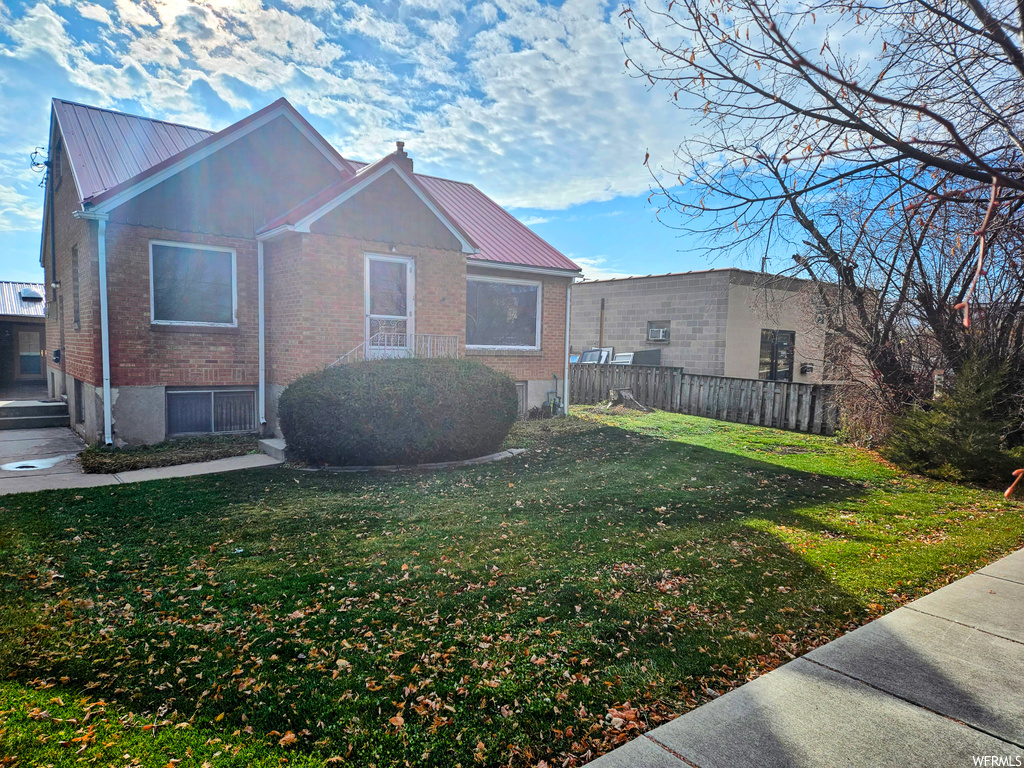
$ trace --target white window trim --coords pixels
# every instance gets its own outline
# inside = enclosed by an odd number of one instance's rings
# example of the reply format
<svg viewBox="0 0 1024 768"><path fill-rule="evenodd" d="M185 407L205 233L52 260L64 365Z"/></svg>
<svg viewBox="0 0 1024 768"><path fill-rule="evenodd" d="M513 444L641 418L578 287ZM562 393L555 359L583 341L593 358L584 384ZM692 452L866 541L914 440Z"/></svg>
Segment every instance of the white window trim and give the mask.
<svg viewBox="0 0 1024 768"><path fill-rule="evenodd" d="M415 258L393 254L380 254L367 251L364 255L364 308L365 312L364 333L364 341L369 346L370 334L370 260L392 262L404 264L407 270L407 283L406 288L407 312L406 316L374 315L379 318L402 320L406 320L406 330L407 344L413 345L412 339L415 335Z"/></svg>
<svg viewBox="0 0 1024 768"><path fill-rule="evenodd" d="M251 388L229 389L212 388L208 389L198 388L199 389L185 388L179 389L165 388L165 435L173 437L212 434L247 434L258 430L258 409L256 405L256 390ZM211 406L211 430L207 432L193 432L169 433L168 397L182 394L209 394ZM254 428L250 430L228 430L218 432L214 430L215 425L214 421L215 417L214 398L216 393L248 393L253 394L254 408Z"/></svg>
<svg viewBox="0 0 1024 768"><path fill-rule="evenodd" d="M150 299L150 323L156 325L207 327L237 327L237 254L234 248L181 241L149 240L149 277ZM232 270L232 322L224 323L188 321L157 320L155 316L155 296L153 258L153 245L159 246L198 250L206 250L230 253Z"/></svg>
<svg viewBox="0 0 1024 768"><path fill-rule="evenodd" d="M472 281L515 284L535 286L537 290L537 306L535 336L536 344L528 346L496 345L472 345L467 343L466 348L476 350L491 350L536 351L541 349L542 312L543 304L543 281L522 280L509 278L502 278L486 276L467 275L467 284Z"/></svg>

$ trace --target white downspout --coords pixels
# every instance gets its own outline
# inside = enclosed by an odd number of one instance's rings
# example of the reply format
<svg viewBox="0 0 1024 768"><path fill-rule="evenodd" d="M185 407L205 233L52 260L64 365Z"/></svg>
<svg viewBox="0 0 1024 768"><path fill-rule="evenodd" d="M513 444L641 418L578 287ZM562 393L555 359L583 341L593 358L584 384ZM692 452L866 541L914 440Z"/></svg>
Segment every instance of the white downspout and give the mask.
<svg viewBox="0 0 1024 768"><path fill-rule="evenodd" d="M565 361L564 366L563 389L563 415L568 416L570 387L570 383L569 379L570 373L569 352L570 334L570 322L571 288L573 280L571 277L567 286L566 299L565 334L564 357Z"/></svg>
<svg viewBox="0 0 1024 768"><path fill-rule="evenodd" d="M109 324L106 246L106 226L109 215L90 211L75 211L72 215L76 218L96 221L98 225L98 260L100 311L102 383L104 442L108 446L113 444L112 431L111 384L110 361Z"/></svg>
<svg viewBox="0 0 1024 768"><path fill-rule="evenodd" d="M264 264L264 242L260 239L257 243L258 267L258 359L259 370L258 387L258 410L259 422L261 426L266 424L266 401L265 386L266 376L265 343Z"/></svg>
<svg viewBox="0 0 1024 768"><path fill-rule="evenodd" d="M100 294L102 376L104 421L104 443L109 446L113 444L112 431L111 385L109 335L108 296L106 250L105 233L108 218L104 216L98 220L98 259Z"/></svg>

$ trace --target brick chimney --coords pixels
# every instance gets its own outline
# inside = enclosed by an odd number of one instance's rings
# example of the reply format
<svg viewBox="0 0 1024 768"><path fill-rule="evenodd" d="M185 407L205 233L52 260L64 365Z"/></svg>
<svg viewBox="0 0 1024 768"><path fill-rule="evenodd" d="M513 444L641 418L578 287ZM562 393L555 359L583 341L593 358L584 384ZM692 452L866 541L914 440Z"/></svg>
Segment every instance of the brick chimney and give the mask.
<svg viewBox="0 0 1024 768"><path fill-rule="evenodd" d="M397 162L401 168L409 173L413 173L413 161L405 151L405 143L402 141L396 141L396 150L393 154Z"/></svg>

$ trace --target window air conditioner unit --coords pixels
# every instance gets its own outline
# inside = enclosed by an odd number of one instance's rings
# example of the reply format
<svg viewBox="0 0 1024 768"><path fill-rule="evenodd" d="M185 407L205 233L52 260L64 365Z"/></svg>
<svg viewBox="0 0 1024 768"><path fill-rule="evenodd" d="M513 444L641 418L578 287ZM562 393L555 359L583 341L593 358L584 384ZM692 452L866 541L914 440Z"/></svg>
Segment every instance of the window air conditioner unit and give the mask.
<svg viewBox="0 0 1024 768"><path fill-rule="evenodd" d="M665 341L669 339L669 328L655 328L653 327L648 329L648 339L651 341Z"/></svg>

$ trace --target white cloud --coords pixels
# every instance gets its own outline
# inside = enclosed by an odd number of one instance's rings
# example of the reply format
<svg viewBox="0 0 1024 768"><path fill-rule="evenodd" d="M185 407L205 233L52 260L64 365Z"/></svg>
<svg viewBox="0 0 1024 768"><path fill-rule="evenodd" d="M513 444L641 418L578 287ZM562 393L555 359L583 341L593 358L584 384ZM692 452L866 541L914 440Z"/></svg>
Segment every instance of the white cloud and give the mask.
<svg viewBox="0 0 1024 768"><path fill-rule="evenodd" d="M633 273L625 272L612 268L608 263L608 257L604 256L587 257L569 256L575 263L582 268L582 275L585 280L596 280L622 278L633 276Z"/></svg>
<svg viewBox="0 0 1024 768"><path fill-rule="evenodd" d="M547 217L531 215L517 219L523 224L527 226L534 226L550 222L553 218Z"/></svg>
<svg viewBox="0 0 1024 768"><path fill-rule="evenodd" d="M212 128L224 127L221 104L214 104L198 84L204 84L239 117L282 94L318 121L317 126L347 154L370 161L389 151L397 138L407 141L420 169L474 182L505 206L553 210L647 191L651 177L642 163L645 150L667 159L687 129L663 92L650 91L624 74L618 6L601 0L568 0L558 7L531 0L495 0L467 3L456 0L415 0L394 5L361 1L281 0L276 8L261 0L115 0L111 8L62 0L68 7L39 2L12 19L0 55L21 60L50 59L65 71L68 82L93 95L78 97L106 107L133 101L132 110ZM81 39L76 13L103 24L99 37Z"/></svg>
<svg viewBox="0 0 1024 768"><path fill-rule="evenodd" d="M109 11L101 6L94 3L84 2L80 2L75 6L77 11L82 17L96 21L106 26L112 26L113 21Z"/></svg>
<svg viewBox="0 0 1024 768"><path fill-rule="evenodd" d="M0 231L37 230L42 219L42 208L39 202L41 195L31 197L18 191L13 187L0 184Z"/></svg>

